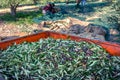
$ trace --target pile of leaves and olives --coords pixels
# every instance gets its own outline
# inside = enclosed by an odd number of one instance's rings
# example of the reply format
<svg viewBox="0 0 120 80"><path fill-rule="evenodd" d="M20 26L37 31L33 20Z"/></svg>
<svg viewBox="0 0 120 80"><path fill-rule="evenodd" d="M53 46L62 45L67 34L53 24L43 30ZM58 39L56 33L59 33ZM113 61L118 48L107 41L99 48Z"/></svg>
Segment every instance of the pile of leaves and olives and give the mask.
<svg viewBox="0 0 120 80"><path fill-rule="evenodd" d="M70 40L63 40L59 39L55 40L55 39L48 38L46 39L41 39L37 42L35 42L29 43L25 42L21 44L12 46L5 50L1 51L0 58L0 73L5 79L6 80L120 80L120 59L119 57L111 56L103 49L99 46L92 43L82 42L78 42Z"/></svg>

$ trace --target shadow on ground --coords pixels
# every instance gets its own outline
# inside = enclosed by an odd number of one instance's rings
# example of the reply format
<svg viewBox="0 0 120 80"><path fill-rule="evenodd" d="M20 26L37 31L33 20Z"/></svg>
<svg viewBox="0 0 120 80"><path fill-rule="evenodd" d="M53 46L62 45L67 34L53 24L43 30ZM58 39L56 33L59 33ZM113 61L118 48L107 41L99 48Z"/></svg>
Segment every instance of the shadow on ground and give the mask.
<svg viewBox="0 0 120 80"><path fill-rule="evenodd" d="M75 14L81 14L85 15L83 14L88 15L92 14L97 11L95 10L98 8L102 8L107 6L111 4L107 2L97 2L95 3L89 3L84 6L83 7L80 3L79 7L76 7L76 3L72 3L72 4L65 5L65 3L62 5L59 4L58 7L62 8L60 9L63 10L67 11L70 17L73 17L84 21L85 19L85 17L83 16L79 16Z"/></svg>
<svg viewBox="0 0 120 80"><path fill-rule="evenodd" d="M41 11L36 11L24 12L26 11L22 12L24 11L21 11L17 12L17 13L16 17L11 16L10 13L6 13L6 14L0 16L0 21L10 22L14 22L18 21L22 19L22 20L32 20L33 18L38 16L41 15ZM23 21L23 22L24 22L25 21Z"/></svg>

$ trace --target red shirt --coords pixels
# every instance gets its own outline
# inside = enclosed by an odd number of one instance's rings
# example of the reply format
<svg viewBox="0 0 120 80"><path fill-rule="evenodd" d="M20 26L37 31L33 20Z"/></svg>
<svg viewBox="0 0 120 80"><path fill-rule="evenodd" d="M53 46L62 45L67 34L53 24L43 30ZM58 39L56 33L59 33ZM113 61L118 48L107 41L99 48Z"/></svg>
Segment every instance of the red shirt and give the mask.
<svg viewBox="0 0 120 80"><path fill-rule="evenodd" d="M43 9L43 10L48 11L50 11L51 13L52 9L52 6L45 6Z"/></svg>

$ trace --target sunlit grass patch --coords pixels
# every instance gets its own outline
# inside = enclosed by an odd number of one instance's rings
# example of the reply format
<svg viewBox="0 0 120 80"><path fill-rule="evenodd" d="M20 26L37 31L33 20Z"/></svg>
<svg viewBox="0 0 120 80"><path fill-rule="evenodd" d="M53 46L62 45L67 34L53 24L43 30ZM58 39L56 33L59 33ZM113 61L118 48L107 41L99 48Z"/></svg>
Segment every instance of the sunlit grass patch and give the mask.
<svg viewBox="0 0 120 80"><path fill-rule="evenodd" d="M1 16L0 15L0 20L1 20L8 23L12 23L23 24L23 23L32 24L33 23L32 19L35 17L38 17L42 15L41 11L33 11L29 12L17 12L17 13L16 17L11 16L10 13L7 13Z"/></svg>

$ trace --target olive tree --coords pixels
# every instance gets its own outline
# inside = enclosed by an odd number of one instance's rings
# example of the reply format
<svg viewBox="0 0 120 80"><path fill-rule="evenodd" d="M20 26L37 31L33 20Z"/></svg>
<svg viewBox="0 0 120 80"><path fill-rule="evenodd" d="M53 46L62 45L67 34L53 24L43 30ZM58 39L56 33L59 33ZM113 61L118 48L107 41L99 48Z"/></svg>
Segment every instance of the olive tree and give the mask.
<svg viewBox="0 0 120 80"><path fill-rule="evenodd" d="M76 5L79 6L79 2L80 4L81 0L76 0L74 1L78 4ZM66 2L66 4L68 4L70 0L65 0Z"/></svg>
<svg viewBox="0 0 120 80"><path fill-rule="evenodd" d="M66 4L70 3L69 2L69 0L66 0Z"/></svg>
<svg viewBox="0 0 120 80"><path fill-rule="evenodd" d="M38 3L38 0L33 0L33 3L36 4Z"/></svg>
<svg viewBox="0 0 120 80"><path fill-rule="evenodd" d="M22 1L25 1L23 0L4 0L6 1L2 0L0 1L0 5L7 7L11 8L10 9L11 15L14 16L16 15L16 12L17 8Z"/></svg>

